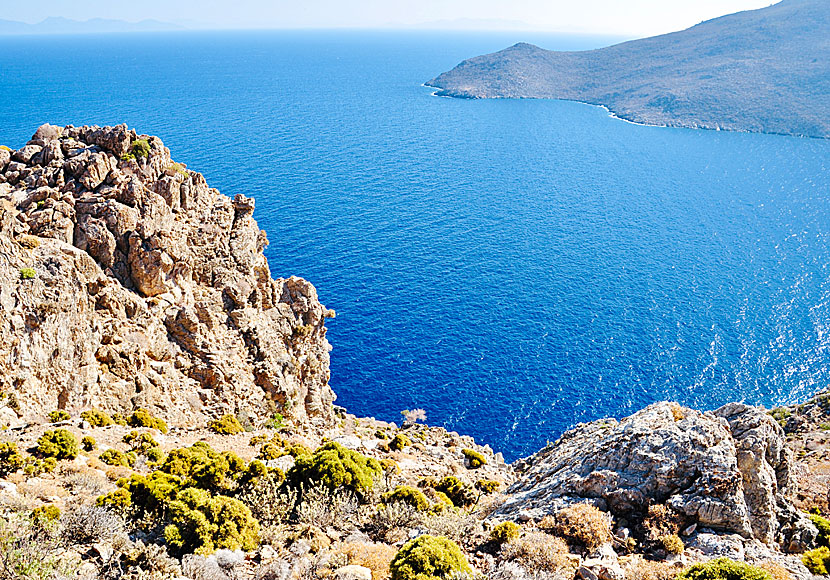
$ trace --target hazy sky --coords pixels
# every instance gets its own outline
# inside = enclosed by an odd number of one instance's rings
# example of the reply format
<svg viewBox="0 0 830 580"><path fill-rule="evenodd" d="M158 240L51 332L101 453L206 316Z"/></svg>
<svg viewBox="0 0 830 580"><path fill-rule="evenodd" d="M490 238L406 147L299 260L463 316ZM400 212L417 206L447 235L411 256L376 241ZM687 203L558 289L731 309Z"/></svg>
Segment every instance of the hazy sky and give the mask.
<svg viewBox="0 0 830 580"><path fill-rule="evenodd" d="M465 19L508 21L500 23L492 22L493 26L527 27L538 30L581 33L608 33L630 35L648 35L683 29L706 19L742 10L758 8L774 3L770 0L221 0L145 0L129 2L106 0L36 0L25 2L3 1L3 13L0 18L35 22L50 16L61 16L81 20L98 17L135 21L149 18L201 27L245 28L352 27L409 27L437 21Z"/></svg>

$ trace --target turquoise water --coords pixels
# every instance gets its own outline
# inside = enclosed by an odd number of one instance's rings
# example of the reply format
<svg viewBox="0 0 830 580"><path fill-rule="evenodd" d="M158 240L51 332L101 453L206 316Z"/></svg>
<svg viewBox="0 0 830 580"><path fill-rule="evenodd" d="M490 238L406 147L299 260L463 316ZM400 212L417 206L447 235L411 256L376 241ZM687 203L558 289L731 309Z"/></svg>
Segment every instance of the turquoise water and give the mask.
<svg viewBox="0 0 830 580"><path fill-rule="evenodd" d="M610 415L621 416L659 399L670 399L707 409L735 399L768 405L799 400L828 384L830 332L830 142L785 137L642 127L610 118L604 110L576 103L545 101L463 101L433 97L422 83L467 57L528 39L550 49L599 46L598 39L515 37L507 35L321 32L0 39L0 142L20 147L40 123L121 123L161 136L175 156L229 196L240 192L257 198L256 218L271 240L267 253L274 276L300 275L314 282L324 303L339 313L330 326L333 386L341 404L358 414L399 421L401 408L423 407L430 422L471 434L513 458L533 451L574 423Z"/></svg>

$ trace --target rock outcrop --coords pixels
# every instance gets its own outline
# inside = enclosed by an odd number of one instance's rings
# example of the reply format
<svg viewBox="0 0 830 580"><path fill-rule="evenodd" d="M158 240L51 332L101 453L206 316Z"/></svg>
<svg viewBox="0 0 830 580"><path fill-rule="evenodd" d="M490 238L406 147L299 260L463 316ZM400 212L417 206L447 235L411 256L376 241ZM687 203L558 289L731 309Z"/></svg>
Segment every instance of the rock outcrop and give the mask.
<svg viewBox="0 0 830 580"><path fill-rule="evenodd" d="M114 412L145 406L174 423L186 423L227 412L248 412L263 418L276 411L300 421L315 420L326 424L332 420L334 395L329 386L329 349L324 321L334 313L321 306L313 285L299 278L273 279L262 251L269 242L252 217L255 202L240 193L231 199L208 187L202 175L173 162L160 138L137 134L126 126L65 128L43 125L25 146L15 151L0 149L0 356L0 392L15 395L22 420L59 408L75 411L94 406Z"/></svg>
<svg viewBox="0 0 830 580"><path fill-rule="evenodd" d="M731 533L791 551L801 551L815 539L816 531L806 518L794 509L788 499L792 489L791 453L785 446L783 429L762 409L734 403L712 412L702 413L671 403L657 403L619 422L612 419L582 424L567 432L557 442L517 465L520 479L508 490L510 498L496 516L537 520L575 502L589 501L631 525L644 518L650 506L662 503L685 520L684 525Z"/></svg>

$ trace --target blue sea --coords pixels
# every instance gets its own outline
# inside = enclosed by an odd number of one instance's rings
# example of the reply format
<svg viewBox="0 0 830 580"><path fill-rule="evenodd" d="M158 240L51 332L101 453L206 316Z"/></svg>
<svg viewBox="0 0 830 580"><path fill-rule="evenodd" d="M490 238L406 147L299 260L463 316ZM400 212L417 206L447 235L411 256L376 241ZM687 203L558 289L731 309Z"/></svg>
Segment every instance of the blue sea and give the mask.
<svg viewBox="0 0 830 580"><path fill-rule="evenodd" d="M271 241L267 254L274 276L300 275L315 283L322 301L338 313L330 325L333 385L340 404L359 415L399 421L402 408L425 408L429 422L474 436L512 459L533 452L577 422L627 414L664 398L708 410L734 399L768 406L801 400L829 384L830 360L830 142L780 136L641 127L612 118L600 108L569 102L518 100L467 101L434 97L422 83L465 58L527 40L552 49L585 49L608 44L608 39L511 34L334 32L197 33L0 39L0 143L20 147L40 124L128 124L142 132L161 136L175 156L227 195L242 193L257 198L256 217Z"/></svg>

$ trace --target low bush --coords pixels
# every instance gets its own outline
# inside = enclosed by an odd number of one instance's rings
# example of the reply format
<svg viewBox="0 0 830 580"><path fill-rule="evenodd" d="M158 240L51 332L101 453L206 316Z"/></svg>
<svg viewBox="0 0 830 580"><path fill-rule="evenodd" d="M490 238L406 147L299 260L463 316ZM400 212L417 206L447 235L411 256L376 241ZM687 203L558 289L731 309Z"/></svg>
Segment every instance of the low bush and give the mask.
<svg viewBox="0 0 830 580"><path fill-rule="evenodd" d="M44 473L51 473L55 468L57 464L57 459L54 457L47 457L40 459L29 456L24 459L23 470L26 475L32 477L37 477Z"/></svg>
<svg viewBox="0 0 830 580"><path fill-rule="evenodd" d="M21 268L19 272L21 280L33 280L36 276L36 271L32 268Z"/></svg>
<svg viewBox="0 0 830 580"><path fill-rule="evenodd" d="M385 580L389 574L389 566L397 552L395 547L378 543L351 542L341 545L340 552L346 556L349 565L356 565L368 568L372 573L372 580Z"/></svg>
<svg viewBox="0 0 830 580"><path fill-rule="evenodd" d="M83 450L89 452L93 451L97 445L96 440L92 436L86 435L81 440L81 445Z"/></svg>
<svg viewBox="0 0 830 580"><path fill-rule="evenodd" d="M74 459L79 453L78 443L75 435L65 429L58 429L53 431L46 431L37 441L37 452L43 457L53 457L58 460L65 459Z"/></svg>
<svg viewBox="0 0 830 580"><path fill-rule="evenodd" d="M396 502L404 503L414 508L419 511L425 511L429 509L430 505L429 501L421 490L409 486L399 485L394 490L383 495L382 498L383 502L388 505Z"/></svg>
<svg viewBox="0 0 830 580"><path fill-rule="evenodd" d="M830 548L824 546L805 552L802 556L802 561L805 566L812 574L826 576L830 567ZM690 580L699 580L695 578Z"/></svg>
<svg viewBox="0 0 830 580"><path fill-rule="evenodd" d="M563 577L571 578L576 570L576 566L574 562L569 556L568 546L563 539L540 532L530 532L508 543L503 544L499 553L500 559L517 563L531 573L542 572L554 573L561 572Z"/></svg>
<svg viewBox="0 0 830 580"><path fill-rule="evenodd" d="M493 494L499 490L502 484L498 481L490 480L478 480L475 484L475 488L484 494L487 495Z"/></svg>
<svg viewBox="0 0 830 580"><path fill-rule="evenodd" d="M165 528L164 535L168 544L180 553L192 553L207 555L220 548L238 550L252 551L258 546L259 524L253 517L248 507L238 500L224 496L211 496L209 492L200 489L188 488L180 493L168 506L172 523Z"/></svg>
<svg viewBox="0 0 830 580"><path fill-rule="evenodd" d="M685 547L681 538L675 534L660 536L659 541L665 551L670 554L678 555L683 554Z"/></svg>
<svg viewBox="0 0 830 580"><path fill-rule="evenodd" d="M510 542L519 538L521 531L521 527L517 524L511 521L505 521L495 526L490 533L490 540L500 545Z"/></svg>
<svg viewBox="0 0 830 580"><path fill-rule="evenodd" d="M24 458L15 442L0 442L0 477L5 477L12 473L16 472L24 466Z"/></svg>
<svg viewBox="0 0 830 580"><path fill-rule="evenodd" d="M120 488L105 495L99 496L96 500L96 506L104 508L125 517L130 514L132 507L132 497L129 491L124 488Z"/></svg>
<svg viewBox="0 0 830 580"><path fill-rule="evenodd" d="M301 456L296 458L296 462L287 475L287 480L294 488L307 488L318 484L327 487L332 490L343 488L356 494L361 498L373 488L375 479L382 477L382 467L376 459L367 457L355 451L346 448L335 442L329 442L316 450L312 456Z"/></svg>
<svg viewBox="0 0 830 580"><path fill-rule="evenodd" d="M253 484L244 489L237 498L250 508L253 515L263 526L270 527L276 526L285 522L296 506L298 499L298 491L283 486L284 476L280 470L270 470L265 476L260 478Z"/></svg>
<svg viewBox="0 0 830 580"><path fill-rule="evenodd" d="M135 460L134 454L131 459L129 455L119 450L110 448L103 451L99 456L99 460L107 465L114 466L133 467Z"/></svg>
<svg viewBox="0 0 830 580"><path fill-rule="evenodd" d="M244 429L240 422L234 415L226 414L222 418L211 421L208 425L208 428L215 433L229 435L233 435L243 433Z"/></svg>
<svg viewBox="0 0 830 580"><path fill-rule="evenodd" d="M157 448L159 445L152 436L152 434L148 432L131 431L122 438L122 441L126 444L130 446L131 450L145 455L150 449Z"/></svg>
<svg viewBox="0 0 830 580"><path fill-rule="evenodd" d="M84 545L102 542L124 534L126 530L125 521L116 513L102 506L77 505L68 509L61 519L62 528L61 532L68 545L77 544Z"/></svg>
<svg viewBox="0 0 830 580"><path fill-rule="evenodd" d="M392 580L443 580L453 578L463 574L470 574L471 570L467 561L457 544L446 538L423 535L404 544L392 560L389 567Z"/></svg>
<svg viewBox="0 0 830 580"><path fill-rule="evenodd" d="M574 543L584 546L589 551L593 551L600 546L610 541L612 536L610 523L605 513L593 506L586 503L579 503L559 511L556 515L555 533Z"/></svg>
<svg viewBox="0 0 830 580"><path fill-rule="evenodd" d="M279 413L274 413L272 416L264 425L265 428L279 430L285 428L285 421L283 415Z"/></svg>
<svg viewBox="0 0 830 580"><path fill-rule="evenodd" d="M56 410L49 413L49 421L52 423L57 423L63 421L67 421L71 418L68 412L64 410Z"/></svg>
<svg viewBox="0 0 830 580"><path fill-rule="evenodd" d="M395 436L388 444L389 449L396 451L401 451L412 444L410 439L406 435L400 434L396 434Z"/></svg>
<svg viewBox="0 0 830 580"><path fill-rule="evenodd" d="M487 464L486 458L480 453L472 449L465 448L462 449L462 453L466 460L467 465L472 469L476 469L482 466Z"/></svg>
<svg viewBox="0 0 830 580"><path fill-rule="evenodd" d="M772 580L772 576L766 571L758 567L742 562L737 562L728 558L722 557L708 562L695 564L686 570L677 575L677 580Z"/></svg>
<svg viewBox="0 0 830 580"><path fill-rule="evenodd" d="M137 158L147 157L151 151L151 147L146 139L138 139L133 141L130 147L130 153Z"/></svg>
<svg viewBox="0 0 830 580"><path fill-rule="evenodd" d="M31 513L31 520L35 523L41 526L50 525L58 521L61 515L59 508L53 504L47 504L35 508Z"/></svg>
<svg viewBox="0 0 830 580"><path fill-rule="evenodd" d="M156 429L165 435L169 431L166 422L159 418L154 417L147 411L143 409L136 409L127 419L127 425L134 427L146 427Z"/></svg>
<svg viewBox="0 0 830 580"><path fill-rule="evenodd" d="M105 427L114 424L113 419L106 413L97 409L93 409L82 412L80 416L82 420L84 420L89 423L93 427Z"/></svg>
<svg viewBox="0 0 830 580"><path fill-rule="evenodd" d="M472 505L475 501L475 496L472 487L453 476L446 476L433 487L438 491L446 495L455 507L464 507Z"/></svg>
<svg viewBox="0 0 830 580"><path fill-rule="evenodd" d="M817 529L819 533L816 541L819 546L823 546L830 547L830 520L827 519L817 514L812 514L808 517Z"/></svg>

